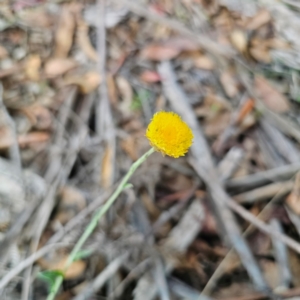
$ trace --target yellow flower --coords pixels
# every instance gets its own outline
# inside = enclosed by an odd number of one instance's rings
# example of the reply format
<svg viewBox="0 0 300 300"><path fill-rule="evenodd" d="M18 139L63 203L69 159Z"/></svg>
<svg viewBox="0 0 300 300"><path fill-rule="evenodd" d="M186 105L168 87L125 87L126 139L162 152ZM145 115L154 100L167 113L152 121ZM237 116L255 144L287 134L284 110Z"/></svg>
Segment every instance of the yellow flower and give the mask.
<svg viewBox="0 0 300 300"><path fill-rule="evenodd" d="M153 147L158 151L164 154L177 158L181 156L184 156L192 144L193 140L193 135L192 131L186 123L182 121L181 117L175 113L162 111L155 114L154 115L147 129L146 136L149 140L152 147Z"/></svg>

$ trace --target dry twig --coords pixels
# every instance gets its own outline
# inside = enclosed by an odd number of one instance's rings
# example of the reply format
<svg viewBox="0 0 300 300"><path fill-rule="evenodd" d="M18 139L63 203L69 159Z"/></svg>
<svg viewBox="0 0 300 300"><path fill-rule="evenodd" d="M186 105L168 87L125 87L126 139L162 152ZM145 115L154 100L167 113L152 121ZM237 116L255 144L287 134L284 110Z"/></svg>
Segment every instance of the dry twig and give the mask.
<svg viewBox="0 0 300 300"><path fill-rule="evenodd" d="M171 104L173 110L181 114L183 118L189 125L192 129L194 133L194 143L192 146L191 151L194 158L192 164L198 174L207 186L215 207L218 220L224 232L225 241L233 246L238 253L242 261L257 289L269 293L269 289L251 252L243 237L242 236L233 216L226 204L230 200L219 182L217 174L216 174L208 146L199 126L195 116L191 108L188 104L187 97L178 85L176 81L175 75L170 62L162 62L159 67L159 73L164 80L163 84L165 93Z"/></svg>

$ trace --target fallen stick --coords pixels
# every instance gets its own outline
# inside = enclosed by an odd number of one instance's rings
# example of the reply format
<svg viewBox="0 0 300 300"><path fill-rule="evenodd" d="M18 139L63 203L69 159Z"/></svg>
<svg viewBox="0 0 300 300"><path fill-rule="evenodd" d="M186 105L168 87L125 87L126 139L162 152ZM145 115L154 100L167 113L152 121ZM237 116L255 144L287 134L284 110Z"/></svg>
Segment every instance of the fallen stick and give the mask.
<svg viewBox="0 0 300 300"><path fill-rule="evenodd" d="M231 200L224 190L218 178L207 143L194 113L191 107L188 103L187 97L177 83L175 75L170 62L166 61L160 64L158 68L161 78L163 78L163 84L164 92L171 104L172 109L176 112L181 114L182 117L192 129L194 134L194 142L191 148L191 153L193 157L192 162L193 167L207 186L216 214L225 241L228 245L232 245L240 256L241 260L247 271L250 277L257 289L267 294L272 298L274 298L263 276L255 259L243 237L235 220L234 216L226 204Z"/></svg>
<svg viewBox="0 0 300 300"><path fill-rule="evenodd" d="M270 199L276 195L278 197L282 197L287 194L292 190L293 186L293 181L286 181L284 182L279 182L271 184L243 193L233 196L233 197L238 203L245 204L251 204Z"/></svg>
<svg viewBox="0 0 300 300"><path fill-rule="evenodd" d="M300 169L300 162L276 168L261 172L246 176L225 181L226 188L231 189L252 189L259 186L278 181L289 179L297 173Z"/></svg>

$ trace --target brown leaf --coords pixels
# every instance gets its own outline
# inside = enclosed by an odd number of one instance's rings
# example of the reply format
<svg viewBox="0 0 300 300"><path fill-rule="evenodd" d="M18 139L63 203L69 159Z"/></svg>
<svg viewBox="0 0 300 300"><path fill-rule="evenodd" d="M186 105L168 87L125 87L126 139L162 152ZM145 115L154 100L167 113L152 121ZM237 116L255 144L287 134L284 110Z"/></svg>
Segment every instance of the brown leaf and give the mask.
<svg viewBox="0 0 300 300"><path fill-rule="evenodd" d="M24 147L28 146L33 143L38 143L47 142L50 138L50 137L49 133L43 132L31 132L31 133L20 135L17 138L18 143L20 147ZM11 146L14 141L13 137L11 134L10 130L6 127L1 127L0 130L0 149L6 149Z"/></svg>
<svg viewBox="0 0 300 300"><path fill-rule="evenodd" d="M55 216L55 221L59 221L61 224L65 224L72 218L77 214L86 206L86 202L84 197L80 190L72 186L64 186L60 192L59 195L59 203L56 215Z"/></svg>
<svg viewBox="0 0 300 300"><path fill-rule="evenodd" d="M41 65L41 59L39 55L35 54L31 55L26 59L26 61L24 67L25 74L27 75L28 79L35 81L38 81L40 77L40 73L39 73Z"/></svg>
<svg viewBox="0 0 300 300"><path fill-rule="evenodd" d="M154 60L156 61L169 60L174 58L179 55L182 51L193 51L198 49L199 47L194 42L189 39L188 39L181 37L176 37L178 38L173 38L161 43L153 43L145 47L141 52L140 56L144 59Z"/></svg>
<svg viewBox="0 0 300 300"><path fill-rule="evenodd" d="M102 187L107 188L111 187L112 183L113 171L113 162L112 164L113 156L113 150L111 146L109 145L108 145L105 150L105 152L102 160L101 177L101 183Z"/></svg>
<svg viewBox="0 0 300 300"><path fill-rule="evenodd" d="M247 26L247 29L250 30L255 30L271 21L271 16L268 10L262 9L264 10L260 10L255 17L250 20Z"/></svg>
<svg viewBox="0 0 300 300"><path fill-rule="evenodd" d="M121 142L121 146L124 151L128 154L130 158L134 161L138 159L137 147L136 146L135 140L132 136L128 136L127 138L122 140Z"/></svg>
<svg viewBox="0 0 300 300"><path fill-rule="evenodd" d="M76 67L78 65L77 64L73 59L65 58L51 58L46 62L45 67L45 73L47 77L55 77L63 74Z"/></svg>
<svg viewBox="0 0 300 300"><path fill-rule="evenodd" d="M64 272L64 278L67 279L73 279L77 278L81 275L82 275L86 268L86 262L85 262L81 260L76 260L78 261L73 262L68 268L66 272ZM66 256L57 261L50 261L50 262L45 259L41 259L37 262L42 266L42 268L49 270L53 270L64 271L68 258L68 256Z"/></svg>
<svg viewBox="0 0 300 300"><path fill-rule="evenodd" d="M247 99L240 109L238 113L234 122L236 125L240 124L250 112L252 112L253 109L255 105L255 103L253 99L249 98L250 99Z"/></svg>
<svg viewBox="0 0 300 300"><path fill-rule="evenodd" d="M146 59L153 60L157 61L168 60L172 59L179 55L181 51L171 46L162 45L156 44L152 44L143 49L141 53L141 58Z"/></svg>
<svg viewBox="0 0 300 300"><path fill-rule="evenodd" d="M240 53L244 53L246 51L248 40L247 42L247 38L244 32L240 30L234 30L230 35L230 39L233 45Z"/></svg>
<svg viewBox="0 0 300 300"><path fill-rule="evenodd" d="M63 58L67 57L70 50L72 46L75 27L75 20L74 16L70 10L69 6L65 5L62 10L61 13L59 21L57 30L55 34L55 47L54 56L59 58Z"/></svg>
<svg viewBox="0 0 300 300"><path fill-rule="evenodd" d="M289 260L289 265L291 270L292 276L292 282L295 288L296 287L300 287L300 259L299 254L294 251L290 250L289 250L288 254Z"/></svg>
<svg viewBox="0 0 300 300"><path fill-rule="evenodd" d="M124 77L118 76L116 79L116 84L119 92L121 96L121 103L119 104L119 108L125 116L127 116L131 114L131 104L132 106L133 93L132 88L130 84Z"/></svg>
<svg viewBox="0 0 300 300"><path fill-rule="evenodd" d="M88 33L89 32L89 28L85 22L81 20L78 21L77 38L77 42L79 46L85 55L91 60L97 62L98 60L98 55L96 50L91 43Z"/></svg>
<svg viewBox="0 0 300 300"><path fill-rule="evenodd" d="M38 130L45 130L50 129L50 128L52 124L52 116L49 110L45 107L41 105L32 105L20 110L25 114L26 114L29 119L30 120L33 127Z"/></svg>
<svg viewBox="0 0 300 300"><path fill-rule="evenodd" d="M200 69L209 70L213 70L215 66L214 63L208 56L204 55L199 55L199 56L194 58L194 63L195 67L199 68Z"/></svg>
<svg viewBox="0 0 300 300"><path fill-rule="evenodd" d="M8 56L8 53L5 47L1 45L0 46L0 59L2 59Z"/></svg>
<svg viewBox="0 0 300 300"><path fill-rule="evenodd" d="M114 106L116 105L117 101L117 95L116 86L114 78L111 74L108 74L107 79L107 84L109 99Z"/></svg>
<svg viewBox="0 0 300 300"><path fill-rule="evenodd" d="M13 142L13 138L11 130L7 127L5 126L1 126L0 129L0 149L6 149L11 146Z"/></svg>
<svg viewBox="0 0 300 300"><path fill-rule="evenodd" d="M21 70L21 68L20 64L15 64L13 65L7 69L0 70L0 78L3 78L14 74Z"/></svg>
<svg viewBox="0 0 300 300"><path fill-rule="evenodd" d="M295 214L300 215L300 173L298 172L296 176L294 186L292 192L287 196L286 201L286 202L290 208Z"/></svg>
<svg viewBox="0 0 300 300"><path fill-rule="evenodd" d="M164 43L170 46L172 46L182 51L195 51L199 49L199 46L193 41L191 39L179 36L179 37L170 38L169 40Z"/></svg>
<svg viewBox="0 0 300 300"><path fill-rule="evenodd" d="M267 43L270 48L277 49L284 49L282 50L290 49L291 47L291 45L286 41L277 37L276 38L272 38L267 41Z"/></svg>
<svg viewBox="0 0 300 300"><path fill-rule="evenodd" d="M89 71L91 72L88 72L82 76L70 76L65 79L65 84L68 85L73 84L78 85L79 88L82 93L87 94L95 90L99 85L101 81L101 79L99 73L94 71Z"/></svg>
<svg viewBox="0 0 300 300"><path fill-rule="evenodd" d="M270 260L264 259L263 258L260 262L264 275L269 286L273 289L274 289L279 286L280 282L280 270L276 262Z"/></svg>
<svg viewBox="0 0 300 300"><path fill-rule="evenodd" d="M244 117L239 125L239 129L241 133L242 132L254 126L257 122L257 120L254 114L252 113L248 113L248 114L244 116Z"/></svg>
<svg viewBox="0 0 300 300"><path fill-rule="evenodd" d="M256 76L255 78L254 85L255 90L258 95L261 99L269 108L275 112L281 113L286 112L290 109L290 105L286 97L283 95L264 78L260 76Z"/></svg>
<svg viewBox="0 0 300 300"><path fill-rule="evenodd" d="M241 299L246 299L248 298L252 299L248 296L253 294L253 289L249 283L247 282L234 282L228 286L223 287L219 287L215 294L214 295L214 299L220 299L224 298L224 300L230 300L234 298L236 300L240 298ZM233 265L234 266L229 266L230 270L235 269L232 267L238 267L239 260L237 256L236 259L232 261Z"/></svg>
<svg viewBox="0 0 300 300"><path fill-rule="evenodd" d="M220 79L222 85L224 89L227 96L231 98L236 96L238 93L238 88L236 79L234 77L230 71L226 71L221 74Z"/></svg>
<svg viewBox="0 0 300 300"><path fill-rule="evenodd" d="M22 135L18 136L18 142L21 148L22 147L28 146L32 143L40 143L49 141L50 137L50 134L45 132L32 132L25 135Z"/></svg>
<svg viewBox="0 0 300 300"><path fill-rule="evenodd" d="M266 63L266 64L271 63L271 58L269 48L261 46L257 46L259 47L251 47L249 51L252 57L259 62Z"/></svg>
<svg viewBox="0 0 300 300"><path fill-rule="evenodd" d="M161 77L160 76L157 72L153 71L145 70L147 71L145 71L140 75L140 79L145 82L148 83L153 83L161 81Z"/></svg>

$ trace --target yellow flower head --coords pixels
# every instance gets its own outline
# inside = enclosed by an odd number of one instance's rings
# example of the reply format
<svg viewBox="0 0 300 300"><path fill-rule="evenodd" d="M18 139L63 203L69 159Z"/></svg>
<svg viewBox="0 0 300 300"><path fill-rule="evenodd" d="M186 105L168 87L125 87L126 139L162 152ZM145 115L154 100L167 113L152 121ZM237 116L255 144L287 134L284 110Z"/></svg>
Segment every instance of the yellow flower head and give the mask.
<svg viewBox="0 0 300 300"><path fill-rule="evenodd" d="M175 113L162 111L155 114L154 115L147 129L146 136L149 140L152 147L153 147L158 151L164 154L177 158L181 156L184 156L192 144L193 140L193 135L192 131L186 123L182 121L181 117Z"/></svg>

